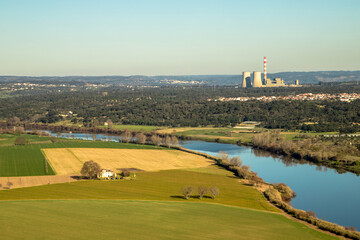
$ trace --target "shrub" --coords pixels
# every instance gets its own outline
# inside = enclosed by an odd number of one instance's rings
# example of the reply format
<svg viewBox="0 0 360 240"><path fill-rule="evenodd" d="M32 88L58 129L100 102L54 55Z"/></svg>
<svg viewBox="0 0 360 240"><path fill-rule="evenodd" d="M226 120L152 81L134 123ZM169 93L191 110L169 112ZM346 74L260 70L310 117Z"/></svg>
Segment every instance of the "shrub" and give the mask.
<svg viewBox="0 0 360 240"><path fill-rule="evenodd" d="M130 172L127 170L123 170L125 171L122 171L121 175L124 177L129 177L130 176Z"/></svg>
<svg viewBox="0 0 360 240"><path fill-rule="evenodd" d="M250 177L251 176L250 167L245 165L240 167L237 170L237 171L236 175L240 177L241 178L246 179Z"/></svg>
<svg viewBox="0 0 360 240"><path fill-rule="evenodd" d="M316 213L310 210L306 212L308 213L307 214L312 217L315 218L317 218L316 214L314 214Z"/></svg>

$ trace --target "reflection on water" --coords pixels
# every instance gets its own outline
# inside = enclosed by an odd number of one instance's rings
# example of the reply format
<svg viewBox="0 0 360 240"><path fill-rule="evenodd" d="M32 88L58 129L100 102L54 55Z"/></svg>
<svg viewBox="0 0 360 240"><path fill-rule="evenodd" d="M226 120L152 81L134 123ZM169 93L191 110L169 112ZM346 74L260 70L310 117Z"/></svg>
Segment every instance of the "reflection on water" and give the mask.
<svg viewBox="0 0 360 240"><path fill-rule="evenodd" d="M330 168L320 166L304 160L299 160L288 157L280 157L268 152L248 147L239 146L231 144L226 144L198 141L181 142L182 146L191 150L202 152L215 156L220 151L228 152L231 157L236 156L240 156L244 165L249 165L252 171L257 172L259 176L268 182L280 183L281 182L286 183L298 195L291 202L294 207L308 211L311 210L315 212L319 218L346 226L355 226L359 231L360 227L360 208L357 206L360 201L360 177L348 172L340 174L335 170Z"/></svg>
<svg viewBox="0 0 360 240"><path fill-rule="evenodd" d="M254 148L250 150L252 151L252 153L257 157L262 157L271 158L275 161L279 161L283 163L285 166L289 167L293 167L299 165L297 164L304 165L304 164L313 165L317 167L315 169L318 171L322 171L326 172L328 169L328 167L319 165L319 164L307 161L303 159L297 159L287 156L279 156L273 153L259 149L255 148ZM345 172L341 172L337 171L340 173L344 173Z"/></svg>

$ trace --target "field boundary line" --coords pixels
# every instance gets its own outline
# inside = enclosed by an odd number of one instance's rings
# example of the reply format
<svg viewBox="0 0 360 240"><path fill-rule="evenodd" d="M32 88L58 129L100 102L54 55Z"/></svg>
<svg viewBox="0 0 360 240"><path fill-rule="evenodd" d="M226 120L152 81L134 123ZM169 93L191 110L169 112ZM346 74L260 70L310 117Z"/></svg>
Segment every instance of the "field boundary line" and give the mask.
<svg viewBox="0 0 360 240"><path fill-rule="evenodd" d="M55 175L59 175L58 174L55 169L52 165L48 158L46 154L43 150L44 149L40 149L40 150L44 157L46 161L52 169L54 171Z"/></svg>

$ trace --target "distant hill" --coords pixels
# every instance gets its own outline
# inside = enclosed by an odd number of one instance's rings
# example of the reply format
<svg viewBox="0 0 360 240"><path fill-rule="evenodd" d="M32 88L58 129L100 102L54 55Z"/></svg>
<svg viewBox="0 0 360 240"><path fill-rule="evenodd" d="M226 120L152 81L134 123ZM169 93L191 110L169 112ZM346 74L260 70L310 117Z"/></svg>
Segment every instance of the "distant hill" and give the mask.
<svg viewBox="0 0 360 240"><path fill-rule="evenodd" d="M0 82L31 82L62 83L66 82L77 83L98 83L122 86L152 86L175 85L237 85L242 83L242 75L170 75L152 76L134 75L132 76L68 76L64 77L56 76L42 76L38 77L22 76L0 76ZM272 78L279 77L284 79L285 83L293 83L297 78L300 82L300 84L312 84L338 82L351 82L360 81L360 71L317 71L315 72L289 72L269 73L267 77Z"/></svg>

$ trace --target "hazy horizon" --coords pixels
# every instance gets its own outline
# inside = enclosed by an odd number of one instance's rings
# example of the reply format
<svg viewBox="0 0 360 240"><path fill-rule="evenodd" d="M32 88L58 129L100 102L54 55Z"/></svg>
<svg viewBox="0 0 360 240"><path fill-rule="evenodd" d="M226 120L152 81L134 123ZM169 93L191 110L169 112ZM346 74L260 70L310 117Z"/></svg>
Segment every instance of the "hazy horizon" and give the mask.
<svg viewBox="0 0 360 240"><path fill-rule="evenodd" d="M252 1L218 0L179 1L151 0L118 1L82 0L74 1L38 0L28 1L24 0L0 1L0 30L2 34L0 41L0 76L124 76L143 75L148 76L171 75L240 75L244 71L262 71L263 57L268 57L268 73L289 72L340 71L358 71L360 64L360 31L358 26L360 22L360 1L352 0L337 1L333 0L301 1L293 2L282 0L267 1L263 0Z"/></svg>

